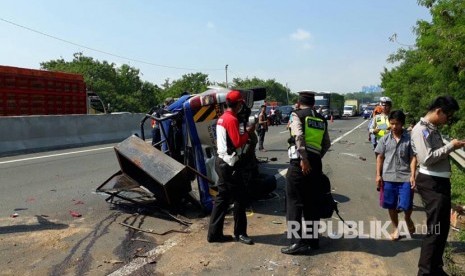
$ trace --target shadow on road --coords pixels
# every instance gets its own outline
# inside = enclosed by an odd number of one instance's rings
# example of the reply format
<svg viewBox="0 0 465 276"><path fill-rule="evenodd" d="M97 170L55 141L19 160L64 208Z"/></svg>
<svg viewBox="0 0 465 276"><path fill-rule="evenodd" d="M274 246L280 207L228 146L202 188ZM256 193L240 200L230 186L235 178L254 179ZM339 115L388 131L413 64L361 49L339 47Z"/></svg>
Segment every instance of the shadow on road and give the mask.
<svg viewBox="0 0 465 276"><path fill-rule="evenodd" d="M26 224L18 225L4 226L0 226L0 234L18 233L23 232L32 232L46 230L53 230L64 229L70 227L66 224L56 223L54 223L48 220L44 217L39 215L36 215L37 220L38 224Z"/></svg>
<svg viewBox="0 0 465 276"><path fill-rule="evenodd" d="M328 253L345 251L350 252L362 252L383 257L393 257L401 253L410 251L420 247L422 235L413 235L411 239L402 239L398 241L394 241L381 239L375 239L369 238L365 239L357 238L348 238L332 239L328 237L320 237L320 249L309 252L310 255L319 255ZM282 234L262 235L251 235L257 244L265 244L277 246L285 246L290 245L285 233Z"/></svg>

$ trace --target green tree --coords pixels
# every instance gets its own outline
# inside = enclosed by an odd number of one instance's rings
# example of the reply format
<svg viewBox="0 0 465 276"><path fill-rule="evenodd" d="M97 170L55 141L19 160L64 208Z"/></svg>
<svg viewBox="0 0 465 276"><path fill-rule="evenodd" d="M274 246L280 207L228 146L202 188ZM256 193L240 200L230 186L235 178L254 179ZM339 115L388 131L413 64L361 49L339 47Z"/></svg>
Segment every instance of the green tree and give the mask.
<svg viewBox="0 0 465 276"><path fill-rule="evenodd" d="M168 78L162 87L164 88L163 95L165 97L171 97L175 98L179 97L182 93L187 92L191 94L195 94L200 93L206 91L208 87L211 83L208 78L208 75L198 72L196 73L184 74L181 78L170 83Z"/></svg>
<svg viewBox="0 0 465 276"><path fill-rule="evenodd" d="M117 68L114 63L108 63L106 60L101 62L90 57L85 56L81 53L74 53L72 61L66 61L63 59L53 60L41 63L41 68L47 70L82 74L88 88L98 94L104 103L111 105L111 111L145 112L155 105L159 103L159 97L156 96L161 94L161 89L157 86L150 83L141 81L139 74L139 70L123 63L121 67Z"/></svg>
<svg viewBox="0 0 465 276"><path fill-rule="evenodd" d="M273 79L263 80L255 77L251 79L247 78L246 79L234 78L232 83L232 87L239 89L246 89L260 87L265 87L267 91L266 101L272 102L274 101L278 102L282 105L287 105L287 100L288 88ZM290 96L289 102L292 103L291 99L293 96L289 92L289 98Z"/></svg>
<svg viewBox="0 0 465 276"><path fill-rule="evenodd" d="M429 9L432 16L432 22L422 20L417 22L415 30L417 36L415 48L401 49L389 57L388 62L396 62L400 64L390 70L385 69L381 75L382 79L382 85L387 95L392 97L396 105L405 109L417 120L424 115L427 105L436 97L440 95L451 95L457 99L461 108L465 103L465 60L465 2L460 0L419 0L419 4ZM465 122L464 118L465 112L462 108L457 114L459 121L450 128L445 126L445 131L456 137L465 137Z"/></svg>

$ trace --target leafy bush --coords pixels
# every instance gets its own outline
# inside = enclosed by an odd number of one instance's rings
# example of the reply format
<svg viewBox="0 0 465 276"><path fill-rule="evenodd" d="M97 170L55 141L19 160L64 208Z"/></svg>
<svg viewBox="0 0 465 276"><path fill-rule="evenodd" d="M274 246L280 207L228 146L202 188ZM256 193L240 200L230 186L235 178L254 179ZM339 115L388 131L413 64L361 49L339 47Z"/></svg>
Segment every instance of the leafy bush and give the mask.
<svg viewBox="0 0 465 276"><path fill-rule="evenodd" d="M452 175L451 179L452 187L452 194L451 196L453 205L454 204L461 205L465 205L465 170L460 167L459 165L454 162L452 162Z"/></svg>

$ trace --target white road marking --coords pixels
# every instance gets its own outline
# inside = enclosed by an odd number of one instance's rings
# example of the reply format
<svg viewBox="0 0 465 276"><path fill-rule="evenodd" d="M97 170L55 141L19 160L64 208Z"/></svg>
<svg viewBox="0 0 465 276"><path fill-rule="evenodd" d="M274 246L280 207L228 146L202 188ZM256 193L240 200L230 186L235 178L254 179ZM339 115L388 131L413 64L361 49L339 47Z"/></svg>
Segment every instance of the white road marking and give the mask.
<svg viewBox="0 0 465 276"><path fill-rule="evenodd" d="M344 137L351 133L355 130L359 128L368 121L363 121L363 122L351 130L347 132L341 136L337 138L333 141L332 140L331 145L335 144L336 143Z"/></svg>
<svg viewBox="0 0 465 276"><path fill-rule="evenodd" d="M90 152L103 150L112 149L113 147L112 145L111 147L107 147L92 149L77 151L61 153L48 155L39 156L27 158L10 160L8 161L4 161L0 162L0 165L3 164L13 163L18 162L34 160L49 158L53 157L62 156L80 153Z"/></svg>
<svg viewBox="0 0 465 276"><path fill-rule="evenodd" d="M275 177L277 180L282 177L283 178L285 178L286 174L288 169L286 169L279 171L276 175L275 173Z"/></svg>
<svg viewBox="0 0 465 276"><path fill-rule="evenodd" d="M359 155L352 153L347 153L343 152L338 154L343 155L345 155L357 158L359 157Z"/></svg>
<svg viewBox="0 0 465 276"><path fill-rule="evenodd" d="M149 260L155 260L159 256L178 244L184 240L188 238L188 236L176 235L166 241L161 245L156 247L148 252L147 253L148 258L138 258L134 260L110 274L107 276L119 276L130 275L143 266L151 262ZM190 233L199 231L200 225L193 224L187 229Z"/></svg>
<svg viewBox="0 0 465 276"><path fill-rule="evenodd" d="M68 152L56 154L47 155L32 157L28 158L18 159L13 160L5 161L0 162L0 165L3 164L13 163L18 162L34 160L48 158L53 157L62 156L80 153L90 152L104 150L111 149L115 147L113 146L108 146L110 147L106 147L91 149L78 151ZM144 141L147 143L151 143L151 140L152 139Z"/></svg>

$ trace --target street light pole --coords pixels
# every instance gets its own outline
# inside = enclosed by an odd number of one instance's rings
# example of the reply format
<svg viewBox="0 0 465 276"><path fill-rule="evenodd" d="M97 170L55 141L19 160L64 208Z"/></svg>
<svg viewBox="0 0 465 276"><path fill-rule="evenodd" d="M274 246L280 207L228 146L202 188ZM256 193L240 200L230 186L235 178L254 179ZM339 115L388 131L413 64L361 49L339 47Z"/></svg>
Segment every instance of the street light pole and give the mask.
<svg viewBox="0 0 465 276"><path fill-rule="evenodd" d="M287 105L289 105L289 91L288 84L286 81L286 89L287 101Z"/></svg>
<svg viewBox="0 0 465 276"><path fill-rule="evenodd" d="M227 72L228 68L228 64L225 65L226 80L226 88L228 88L228 77Z"/></svg>

